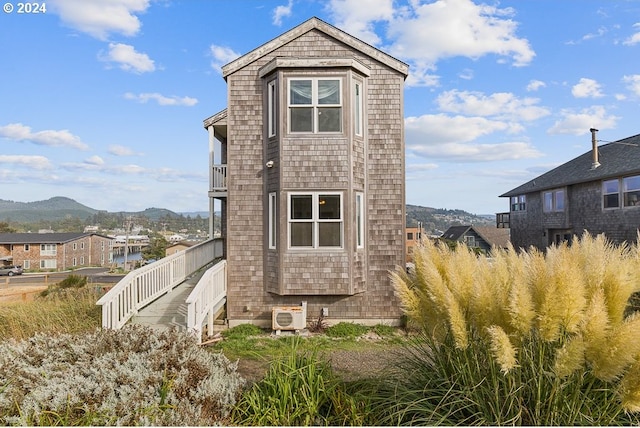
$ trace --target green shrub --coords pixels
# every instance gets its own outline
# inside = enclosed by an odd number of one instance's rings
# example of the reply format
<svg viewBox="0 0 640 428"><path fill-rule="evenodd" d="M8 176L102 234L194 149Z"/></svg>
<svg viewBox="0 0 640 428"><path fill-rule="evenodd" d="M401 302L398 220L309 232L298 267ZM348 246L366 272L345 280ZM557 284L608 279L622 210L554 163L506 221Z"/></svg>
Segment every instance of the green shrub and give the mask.
<svg viewBox="0 0 640 428"><path fill-rule="evenodd" d="M370 328L359 324L347 322L340 322L327 328L325 332L327 336L341 338L352 338L360 336L370 331Z"/></svg>
<svg viewBox="0 0 640 428"><path fill-rule="evenodd" d="M594 237L586 234L571 246L563 245L549 248L545 254L538 251L493 250L490 259L479 257L463 245L453 249L426 241L415 252L415 270L411 275L400 269L391 276L405 311L413 324L420 327L424 335L406 350L408 356L394 377L393 386L379 385L380 402L377 408L386 424L467 425L603 425L636 424L640 421L633 412L640 411L640 318L636 312L626 316L627 302L638 286L635 275L640 267L640 248L612 245L602 236Z"/></svg>
<svg viewBox="0 0 640 428"><path fill-rule="evenodd" d="M363 421L361 414L362 405L357 402L353 395L348 393L333 372L329 364L314 351L300 352L301 339L297 337L289 338L289 349L285 356L272 362L265 377L242 395L232 414L232 423L249 426L301 426L324 425L360 425Z"/></svg>
<svg viewBox="0 0 640 428"><path fill-rule="evenodd" d="M222 334L223 337L228 340L242 340L252 336L257 336L263 334L264 332L261 328L255 325L246 323L248 324L241 324L232 328L223 331Z"/></svg>
<svg viewBox="0 0 640 428"><path fill-rule="evenodd" d="M396 334L396 328L393 327L388 325L382 324L378 324L373 327L372 327L371 331L375 332L378 336L382 337L386 337L393 336Z"/></svg>

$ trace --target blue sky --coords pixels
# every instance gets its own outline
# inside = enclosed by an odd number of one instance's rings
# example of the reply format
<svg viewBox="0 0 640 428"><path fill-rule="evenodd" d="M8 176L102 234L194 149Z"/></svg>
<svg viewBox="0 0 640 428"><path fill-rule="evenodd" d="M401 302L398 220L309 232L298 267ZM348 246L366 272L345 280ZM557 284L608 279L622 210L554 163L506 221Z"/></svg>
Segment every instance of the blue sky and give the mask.
<svg viewBox="0 0 640 428"><path fill-rule="evenodd" d="M411 72L405 86L406 172L406 203L440 208L461 209L480 215L508 211L508 201L499 195L591 149L590 127L599 128L598 140L613 141L640 133L640 1L552 0L475 1L365 0L48 0L45 13L17 13L18 2L8 1L15 9L0 16L0 199L28 202L64 195L94 208L115 211L136 211L151 207L167 208L177 212L208 210L208 137L201 121L226 107L226 85L219 68L315 15L409 64Z"/></svg>

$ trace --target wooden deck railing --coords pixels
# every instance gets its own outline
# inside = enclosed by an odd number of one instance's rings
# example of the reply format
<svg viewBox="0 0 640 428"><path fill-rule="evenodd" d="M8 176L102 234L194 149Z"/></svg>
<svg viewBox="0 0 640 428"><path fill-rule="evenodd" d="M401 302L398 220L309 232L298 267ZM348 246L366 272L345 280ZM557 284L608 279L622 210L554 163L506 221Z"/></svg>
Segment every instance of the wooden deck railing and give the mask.
<svg viewBox="0 0 640 428"><path fill-rule="evenodd" d="M184 281L187 277L214 260L223 256L223 240L219 238L209 240L130 272L96 303L102 306L102 328L119 329L123 326L142 308L171 290Z"/></svg>
<svg viewBox="0 0 640 428"><path fill-rule="evenodd" d="M199 343L201 343L202 335L202 327L206 318L207 322L207 333L209 337L213 335L213 326L215 314L223 307L226 302L227 268L226 260L222 260L216 264L205 272L189 296L186 300L187 306L187 329L196 335Z"/></svg>

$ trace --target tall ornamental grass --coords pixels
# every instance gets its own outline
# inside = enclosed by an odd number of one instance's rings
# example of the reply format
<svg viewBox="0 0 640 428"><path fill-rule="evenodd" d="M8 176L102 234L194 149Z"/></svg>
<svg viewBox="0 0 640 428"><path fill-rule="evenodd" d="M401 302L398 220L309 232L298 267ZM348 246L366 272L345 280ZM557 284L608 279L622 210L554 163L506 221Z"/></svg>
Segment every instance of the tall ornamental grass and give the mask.
<svg viewBox="0 0 640 428"><path fill-rule="evenodd" d="M378 393L384 422L389 424L542 425L609 425L637 423L640 409L640 315L627 307L631 295L640 289L640 252L638 245L613 245L602 235L595 237L585 233L570 246L565 244L549 248L545 253L535 250L494 249L489 258L479 257L464 245L452 250L442 244L425 240L415 253L415 270L410 273L400 269L392 274L392 281L411 323L423 332L407 351L408 356L395 369L393 384L380 387Z"/></svg>

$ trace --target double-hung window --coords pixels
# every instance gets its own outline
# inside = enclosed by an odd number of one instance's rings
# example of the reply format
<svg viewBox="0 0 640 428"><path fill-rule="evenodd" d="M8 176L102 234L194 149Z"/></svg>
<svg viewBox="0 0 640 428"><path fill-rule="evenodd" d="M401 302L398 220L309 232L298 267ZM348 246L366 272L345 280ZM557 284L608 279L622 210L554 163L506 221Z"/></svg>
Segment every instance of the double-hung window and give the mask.
<svg viewBox="0 0 640 428"><path fill-rule="evenodd" d="M289 229L289 247L294 248L307 248L311 249L324 248L343 248L343 217L342 194L330 192L316 192L312 193L289 193L289 213L288 217Z"/></svg>
<svg viewBox="0 0 640 428"><path fill-rule="evenodd" d="M605 209L616 208L620 207L619 190L619 182L618 178L613 180L608 180L603 182L603 206Z"/></svg>
<svg viewBox="0 0 640 428"><path fill-rule="evenodd" d="M337 78L317 78L309 79L293 78L288 80L289 129L293 133L313 133L342 132L342 111L341 80Z"/></svg>
<svg viewBox="0 0 640 428"><path fill-rule="evenodd" d="M564 211L565 207L565 193L564 189L555 189L557 190L545 191L543 194L543 208L544 212L560 212Z"/></svg>
<svg viewBox="0 0 640 428"><path fill-rule="evenodd" d="M526 209L526 196L524 195L520 195L518 196L514 196L510 198L511 200L511 211L525 211Z"/></svg>
<svg viewBox="0 0 640 428"><path fill-rule="evenodd" d="M632 176L623 178L623 199L625 207L634 206L640 206L640 176Z"/></svg>
<svg viewBox="0 0 640 428"><path fill-rule="evenodd" d="M57 246L54 244L41 244L40 249L40 254L43 256L56 256L57 254Z"/></svg>

